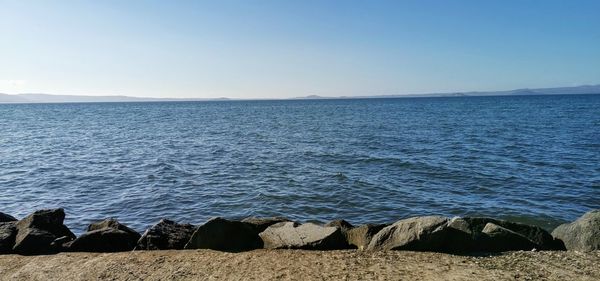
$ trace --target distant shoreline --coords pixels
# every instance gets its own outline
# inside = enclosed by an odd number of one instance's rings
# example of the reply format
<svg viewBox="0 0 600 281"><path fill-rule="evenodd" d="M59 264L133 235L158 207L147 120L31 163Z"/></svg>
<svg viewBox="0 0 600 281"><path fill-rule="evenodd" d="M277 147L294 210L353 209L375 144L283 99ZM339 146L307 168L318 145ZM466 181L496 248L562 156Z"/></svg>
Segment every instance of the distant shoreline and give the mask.
<svg viewBox="0 0 600 281"><path fill-rule="evenodd" d="M460 92L435 93L415 94L394 94L362 96L339 96L331 97L315 95L311 95L303 97L279 98L229 98L225 97L215 98L155 98L122 96L124 95L112 96L108 95L102 96L68 95L40 94L20 94L12 95L0 93L0 104L47 103L92 103L115 102L181 102L204 101L259 101L282 100L321 100L374 99L399 98L416 98L439 97L471 97L494 96L528 96L551 95L591 95L600 94L600 84L598 85L586 85L574 87L541 88L533 89L519 89L504 91L482 91Z"/></svg>
<svg viewBox="0 0 600 281"><path fill-rule="evenodd" d="M197 102L234 102L257 101L304 101L333 100L367 100L400 99L425 98L466 98L489 97L521 97L530 96L534 97L547 96L585 96L600 95L600 91L596 93L558 94L495 94L473 95L454 95L450 94L444 95L427 94L423 95L409 95L387 96L365 96L353 97L349 96L345 97L330 97L308 98L290 98L272 99L268 98L262 99L231 99L227 98L221 99L176 99L138 100L90 101L52 101L8 102L0 101L0 105L13 104L83 104L106 103L174 103Z"/></svg>

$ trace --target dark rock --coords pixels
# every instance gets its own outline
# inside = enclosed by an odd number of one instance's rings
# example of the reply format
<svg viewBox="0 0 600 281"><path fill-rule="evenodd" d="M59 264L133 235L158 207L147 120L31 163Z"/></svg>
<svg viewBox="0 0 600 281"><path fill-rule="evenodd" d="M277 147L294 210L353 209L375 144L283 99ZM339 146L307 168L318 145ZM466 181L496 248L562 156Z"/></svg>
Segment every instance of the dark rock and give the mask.
<svg viewBox="0 0 600 281"><path fill-rule="evenodd" d="M330 227L322 226L311 223L300 224L292 222L284 222L272 225L263 232L259 234L263 242L265 248L274 249L283 249L281 248L294 249L321 250L347 249L350 248L340 228L336 227Z"/></svg>
<svg viewBox="0 0 600 281"><path fill-rule="evenodd" d="M345 235L348 243L353 246L360 250L365 250L368 246L373 237L382 229L389 225L383 224L368 224L362 225L345 231Z"/></svg>
<svg viewBox="0 0 600 281"><path fill-rule="evenodd" d="M62 246L66 248L70 251L83 252L115 252L132 250L141 236L140 234L113 218L109 218L101 221L90 224L87 229L88 231L73 241L65 243L62 240Z"/></svg>
<svg viewBox="0 0 600 281"><path fill-rule="evenodd" d="M552 232L552 236L563 241L567 250L587 251L600 250L600 210L594 210L585 214L574 222L560 225Z"/></svg>
<svg viewBox="0 0 600 281"><path fill-rule="evenodd" d="M484 228L488 223L492 223L496 225L517 233L525 237L535 244L535 248L539 250L564 250L564 246L561 241L555 239L545 230L539 227L525 224L489 218L479 217L466 217L461 219L468 223L468 227L471 231L476 244L480 244L480 239L487 239L484 237L480 237ZM484 249L473 249L476 250L486 250Z"/></svg>
<svg viewBox="0 0 600 281"><path fill-rule="evenodd" d="M488 223L483 229L482 232L486 236L481 240L485 241L482 246L484 251L497 252L507 251L524 250L531 250L536 248L536 244L535 244L526 237L518 233L492 223Z"/></svg>
<svg viewBox="0 0 600 281"><path fill-rule="evenodd" d="M9 215L4 213L0 212L0 223L5 222L17 221L17 219L12 216Z"/></svg>
<svg viewBox="0 0 600 281"><path fill-rule="evenodd" d="M68 245L73 241L72 237L64 236L57 238L51 243L51 247L55 248L56 250L60 252L64 251L68 251Z"/></svg>
<svg viewBox="0 0 600 281"><path fill-rule="evenodd" d="M83 234L73 241L66 244L65 247L74 252L115 252L130 251L134 249L137 241L136 237L130 233L114 228L104 228L90 231Z"/></svg>
<svg viewBox="0 0 600 281"><path fill-rule="evenodd" d="M348 232L354 228L354 226L348 222L342 219L338 220L333 220L323 226L328 227L335 227L341 230L342 235L344 236L349 248L358 248L357 246L353 245L349 242Z"/></svg>
<svg viewBox="0 0 600 281"><path fill-rule="evenodd" d="M355 227L354 226L348 222L342 219L340 220L334 220L324 225L327 227L335 227L339 228L343 231L346 230L346 231L351 229Z"/></svg>
<svg viewBox="0 0 600 281"><path fill-rule="evenodd" d="M87 231L92 231L107 228L117 229L131 234L134 235L139 235L139 233L123 224L122 224L117 220L113 218L109 218L101 221L96 222L89 225Z"/></svg>
<svg viewBox="0 0 600 281"><path fill-rule="evenodd" d="M40 210L33 213L16 223L17 233L13 249L15 253L24 254L42 254L53 253L57 251L52 242L59 237L67 236L74 240L75 236L63 223L65 214L63 209L52 209L50 210Z"/></svg>
<svg viewBox="0 0 600 281"><path fill-rule="evenodd" d="M16 222L1 222L0 225L0 254L4 254L12 252L12 248L14 247L15 239L17 233Z"/></svg>
<svg viewBox="0 0 600 281"><path fill-rule="evenodd" d="M162 219L161 221L145 231L137 243L136 250L150 250L183 249L190 239L196 228L194 225L188 224L179 224L173 221L165 219Z"/></svg>
<svg viewBox="0 0 600 281"><path fill-rule="evenodd" d="M458 247L454 244L468 243L471 239L470 235L456 228L448 227L448 218L437 216L425 216L423 217L415 217L401 220L380 230L372 239L367 249L372 250L400 250L423 251L450 252L462 251L462 247Z"/></svg>
<svg viewBox="0 0 600 281"><path fill-rule="evenodd" d="M253 225L245 222L236 221L232 221L217 217L211 219L204 224L198 227L192 236L189 242L185 245L185 249L210 249L229 252L239 252L262 248L262 242L257 233Z"/></svg>
<svg viewBox="0 0 600 281"><path fill-rule="evenodd" d="M284 217L267 217L263 218L255 217L250 217L243 219L242 222L250 224L256 231L258 233L263 232L265 229L274 224L282 222L287 222L292 221Z"/></svg>

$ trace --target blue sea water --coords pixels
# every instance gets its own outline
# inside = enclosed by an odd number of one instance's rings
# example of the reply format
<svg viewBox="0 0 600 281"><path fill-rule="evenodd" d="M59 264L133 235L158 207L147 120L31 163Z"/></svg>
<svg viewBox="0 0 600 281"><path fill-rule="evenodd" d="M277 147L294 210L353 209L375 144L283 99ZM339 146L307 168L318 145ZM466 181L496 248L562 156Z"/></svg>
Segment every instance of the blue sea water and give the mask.
<svg viewBox="0 0 600 281"><path fill-rule="evenodd" d="M302 221L343 218L353 223L388 222L415 215L437 214L449 216L484 215L530 223L550 229L560 223L574 219L591 209L600 208L600 95L536 96L262 101L45 104L0 104L0 211L21 217L39 208L64 207L67 214L66 224L80 234L91 221L113 216L140 231L162 218L198 224L213 216L235 218L282 215Z"/></svg>

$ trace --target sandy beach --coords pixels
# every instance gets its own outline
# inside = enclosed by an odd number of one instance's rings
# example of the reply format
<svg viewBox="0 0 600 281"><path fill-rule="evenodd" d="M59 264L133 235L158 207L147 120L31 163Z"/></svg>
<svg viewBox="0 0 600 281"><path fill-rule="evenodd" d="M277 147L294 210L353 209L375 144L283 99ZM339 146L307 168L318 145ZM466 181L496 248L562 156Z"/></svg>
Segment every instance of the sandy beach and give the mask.
<svg viewBox="0 0 600 281"><path fill-rule="evenodd" d="M600 280L600 251L588 252L564 251L548 252L510 252L493 256L465 256L436 253L400 251L366 252L346 251L258 250L240 253L227 253L208 250L188 250L184 251L147 251L116 253L64 253L48 256L30 256L8 255L0 256L0 280L7 280L221 280L438 280Z"/></svg>

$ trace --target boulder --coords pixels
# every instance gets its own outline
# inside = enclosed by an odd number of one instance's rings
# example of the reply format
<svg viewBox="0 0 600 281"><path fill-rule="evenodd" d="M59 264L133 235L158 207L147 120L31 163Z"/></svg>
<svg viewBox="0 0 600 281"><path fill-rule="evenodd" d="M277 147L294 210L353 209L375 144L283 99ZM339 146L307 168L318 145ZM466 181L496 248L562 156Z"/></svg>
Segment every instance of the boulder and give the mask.
<svg viewBox="0 0 600 281"><path fill-rule="evenodd" d="M560 240L554 239L550 233L540 227L519 223L482 217L466 217L461 219L465 221L468 225L468 229L471 231L475 245L474 251L486 251L486 249L481 249L476 246L487 242L479 240L483 240L488 239L485 236L481 237L482 231L488 223L491 223L519 234L525 237L535 244L535 248L539 250L565 250L564 246Z"/></svg>
<svg viewBox="0 0 600 281"><path fill-rule="evenodd" d="M17 221L17 219L10 215L0 212L0 223L6 222Z"/></svg>
<svg viewBox="0 0 600 281"><path fill-rule="evenodd" d="M526 237L518 233L492 223L487 223L481 232L485 235L482 241L486 241L481 244L482 250L493 252L524 250L528 251L536 248L536 245Z"/></svg>
<svg viewBox="0 0 600 281"><path fill-rule="evenodd" d="M339 228L342 233L342 234L346 240L346 244L347 243L349 248L359 248L354 245L351 244L348 239L348 232L354 228L354 226L350 223L345 220L335 220L331 221L324 225L327 227L335 227Z"/></svg>
<svg viewBox="0 0 600 281"><path fill-rule="evenodd" d="M115 228L103 228L100 229L89 231L83 234L73 241L66 244L65 247L74 252L120 252L133 250L136 244L137 239L129 233Z"/></svg>
<svg viewBox="0 0 600 281"><path fill-rule="evenodd" d="M250 224L256 231L258 233L263 232L265 229L274 224L282 222L286 222L290 221L290 220L284 217L267 217L263 218L255 217L249 217L244 219L243 218L242 222Z"/></svg>
<svg viewBox="0 0 600 281"><path fill-rule="evenodd" d="M350 248L340 228L323 226L311 223L300 224L293 222L284 222L272 225L263 232L259 234L263 242L265 248L274 249L296 249L319 250L323 250L346 249Z"/></svg>
<svg viewBox="0 0 600 281"><path fill-rule="evenodd" d="M13 248L15 242L15 238L17 233L16 222L0 222L0 254L4 254L12 252L12 248Z"/></svg>
<svg viewBox="0 0 600 281"><path fill-rule="evenodd" d="M346 231L351 229L355 227L354 226L348 222L342 219L338 220L334 220L324 225L327 227L335 227L339 228L343 231Z"/></svg>
<svg viewBox="0 0 600 281"><path fill-rule="evenodd" d="M460 252L465 251L463 244L469 244L471 240L471 236L467 233L458 229L448 226L449 219L439 216L426 216L422 217L414 217L402 220L395 223L380 230L372 239L367 248L369 250L399 250L422 251L449 252Z"/></svg>
<svg viewBox="0 0 600 281"><path fill-rule="evenodd" d="M58 252L69 251L68 246L74 240L70 237L66 236L62 236L62 237L57 238L51 243L51 247L55 248Z"/></svg>
<svg viewBox="0 0 600 281"><path fill-rule="evenodd" d="M347 241L351 246L355 247L360 250L365 250L368 246L373 237L382 229L389 225L383 224L366 224L347 230L345 234Z"/></svg>
<svg viewBox="0 0 600 281"><path fill-rule="evenodd" d="M134 235L140 235L139 233L123 224L122 224L117 220L114 218L109 218L101 221L96 222L89 225L87 231L92 231L107 228L117 229L131 234Z"/></svg>
<svg viewBox="0 0 600 281"><path fill-rule="evenodd" d="M35 212L24 218L16 223L17 233L13 250L15 253L24 254L44 254L58 252L52 243L57 238L65 236L74 239L75 235L63 224L65 216L64 209L49 209L47 210L40 210Z"/></svg>
<svg viewBox="0 0 600 281"><path fill-rule="evenodd" d="M239 221L232 221L217 217L211 219L196 229L189 241L184 248L187 249L210 249L228 252L239 252L262 248L262 243L254 226L248 223Z"/></svg>
<svg viewBox="0 0 600 281"><path fill-rule="evenodd" d="M144 232L138 242L135 250L157 250L176 249L178 250L183 249L190 239L196 228L194 225L188 224L179 224L173 221L165 219L162 219L156 224Z"/></svg>
<svg viewBox="0 0 600 281"><path fill-rule="evenodd" d="M552 232L552 236L563 241L567 250L587 251L600 250L600 210L594 210L585 214L574 222L560 225Z"/></svg>
<svg viewBox="0 0 600 281"><path fill-rule="evenodd" d="M70 251L79 252L117 252L133 250L141 236L140 234L113 218L109 218L99 222L93 223L88 226L88 231L83 234L73 241L62 245Z"/></svg>

